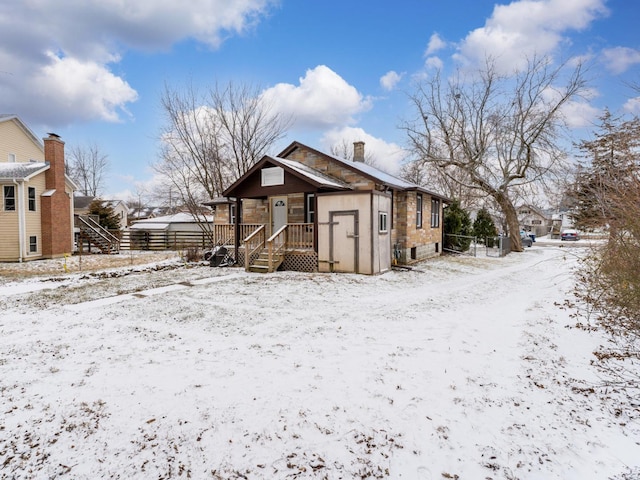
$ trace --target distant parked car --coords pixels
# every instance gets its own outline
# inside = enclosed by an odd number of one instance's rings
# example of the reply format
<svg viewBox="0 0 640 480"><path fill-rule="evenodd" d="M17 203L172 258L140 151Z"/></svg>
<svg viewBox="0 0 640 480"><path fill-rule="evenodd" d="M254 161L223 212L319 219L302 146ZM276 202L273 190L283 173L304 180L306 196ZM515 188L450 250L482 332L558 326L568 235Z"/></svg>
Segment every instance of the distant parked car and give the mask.
<svg viewBox="0 0 640 480"><path fill-rule="evenodd" d="M521 238L521 242L523 247L532 247L533 240L529 235L528 233L524 231L520 231Z"/></svg>
<svg viewBox="0 0 640 480"><path fill-rule="evenodd" d="M573 229L566 229L561 232L561 241L569 240L573 240L576 241L580 239L578 230Z"/></svg>

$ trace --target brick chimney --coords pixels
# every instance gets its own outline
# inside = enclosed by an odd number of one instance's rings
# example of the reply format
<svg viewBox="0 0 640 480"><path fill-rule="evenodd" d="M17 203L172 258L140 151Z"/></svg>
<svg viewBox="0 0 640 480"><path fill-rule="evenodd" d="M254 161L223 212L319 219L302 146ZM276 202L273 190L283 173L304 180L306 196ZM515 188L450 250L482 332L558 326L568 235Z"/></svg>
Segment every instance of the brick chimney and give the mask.
<svg viewBox="0 0 640 480"><path fill-rule="evenodd" d="M364 152L365 142L361 141L357 141L353 143L354 147L354 154L353 158L354 162L364 162L365 157Z"/></svg>
<svg viewBox="0 0 640 480"><path fill-rule="evenodd" d="M73 248L72 199L66 191L65 171L64 143L55 133L49 133L48 137L44 138L44 152L45 162L49 163L50 167L45 173L45 191L41 198L42 246L42 253L45 258L61 257L66 253L71 253Z"/></svg>

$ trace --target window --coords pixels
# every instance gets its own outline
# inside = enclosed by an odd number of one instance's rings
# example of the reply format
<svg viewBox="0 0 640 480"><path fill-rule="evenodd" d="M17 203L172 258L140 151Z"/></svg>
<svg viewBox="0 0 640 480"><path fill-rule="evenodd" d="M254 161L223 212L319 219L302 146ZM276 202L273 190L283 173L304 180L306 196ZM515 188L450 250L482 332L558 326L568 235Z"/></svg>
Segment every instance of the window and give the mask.
<svg viewBox="0 0 640 480"><path fill-rule="evenodd" d="M16 155L12 153L9 153L8 156L8 162L13 163L17 162L16 161Z"/></svg>
<svg viewBox="0 0 640 480"><path fill-rule="evenodd" d="M388 214L385 212L379 212L379 232L384 233L388 232Z"/></svg>
<svg viewBox="0 0 640 480"><path fill-rule="evenodd" d="M31 211L36 211L36 189L33 187L28 187L28 210Z"/></svg>
<svg viewBox="0 0 640 480"><path fill-rule="evenodd" d="M416 227L418 228L422 228L422 224L423 204L423 199L422 194L417 194L416 199Z"/></svg>
<svg viewBox="0 0 640 480"><path fill-rule="evenodd" d="M29 252L32 253L37 253L37 237L35 236L30 236L29 239Z"/></svg>
<svg viewBox="0 0 640 480"><path fill-rule="evenodd" d="M438 199L433 199L432 197L431 204L431 227L434 228L438 228L440 225L440 221L439 223L440 217L440 200Z"/></svg>
<svg viewBox="0 0 640 480"><path fill-rule="evenodd" d="M15 186L4 186L4 211L15 211L16 207L15 198Z"/></svg>
<svg viewBox="0 0 640 480"><path fill-rule="evenodd" d="M311 193L306 195L305 204L305 223L314 223L315 219L315 194Z"/></svg>

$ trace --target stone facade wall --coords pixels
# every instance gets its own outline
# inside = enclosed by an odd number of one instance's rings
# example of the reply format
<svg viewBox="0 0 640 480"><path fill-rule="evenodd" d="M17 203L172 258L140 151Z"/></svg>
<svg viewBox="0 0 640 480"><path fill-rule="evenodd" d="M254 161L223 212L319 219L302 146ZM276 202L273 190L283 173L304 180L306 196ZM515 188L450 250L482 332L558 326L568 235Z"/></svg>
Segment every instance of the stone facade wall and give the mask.
<svg viewBox="0 0 640 480"><path fill-rule="evenodd" d="M305 195L302 193L298 194L292 194L288 195L288 218L287 223L305 223Z"/></svg>
<svg viewBox="0 0 640 480"><path fill-rule="evenodd" d="M343 166L337 161L332 161L313 152L298 148L286 158L297 161L331 176L340 179L349 184L356 190L376 190L376 183L355 172Z"/></svg>
<svg viewBox="0 0 640 480"><path fill-rule="evenodd" d="M268 200L254 199L244 199L242 203L242 223L251 224L269 224Z"/></svg>
<svg viewBox="0 0 640 480"><path fill-rule="evenodd" d="M422 226L418 227L416 222L417 202L418 192L411 191L398 194L394 199L394 218L396 222L392 234L392 242L400 245L400 263L413 263L437 255L441 252L442 230L442 203L440 203L439 222L439 227L431 228L431 196L423 193L422 218Z"/></svg>

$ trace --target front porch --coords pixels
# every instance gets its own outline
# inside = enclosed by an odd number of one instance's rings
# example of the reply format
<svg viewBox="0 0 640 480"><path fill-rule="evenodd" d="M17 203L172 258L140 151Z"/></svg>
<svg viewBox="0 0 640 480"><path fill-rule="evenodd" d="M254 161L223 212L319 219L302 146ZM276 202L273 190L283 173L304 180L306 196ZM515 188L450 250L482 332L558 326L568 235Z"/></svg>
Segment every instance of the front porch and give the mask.
<svg viewBox="0 0 640 480"><path fill-rule="evenodd" d="M267 236L268 226L264 224L254 224L217 224L213 226L213 233L216 244L231 249L237 265L243 265L246 271L265 273L271 273L278 269L307 272L316 272L318 268L318 257L316 247L314 223L299 223L285 224L271 235Z"/></svg>

